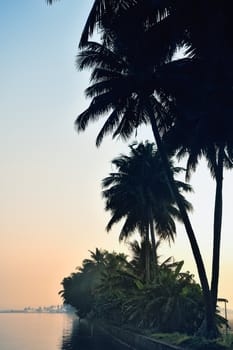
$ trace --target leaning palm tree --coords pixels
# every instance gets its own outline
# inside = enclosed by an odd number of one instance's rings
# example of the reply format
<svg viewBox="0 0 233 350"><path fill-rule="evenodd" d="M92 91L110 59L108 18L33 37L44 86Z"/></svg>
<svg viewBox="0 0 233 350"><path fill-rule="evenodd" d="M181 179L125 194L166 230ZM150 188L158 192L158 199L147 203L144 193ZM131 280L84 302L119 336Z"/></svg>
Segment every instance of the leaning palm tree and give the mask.
<svg viewBox="0 0 233 350"><path fill-rule="evenodd" d="M220 251L223 201L222 197L223 179L223 167L232 168L232 148L233 144L232 133L233 127L232 114L233 110L232 87L233 72L232 67L233 50L232 41L232 24L230 8L232 4L228 1L202 1L186 2L182 0L173 5L173 9L170 10L170 19L181 28L186 28L185 41L192 53L192 59L185 59L168 64L161 76L161 86L166 87L175 99L179 118L175 124L175 131L173 139L179 150L178 155L188 154L188 170L195 170L200 157L205 156L212 175L216 183L213 234L213 251L212 260L211 295L214 311L217 303L220 261Z"/></svg>
<svg viewBox="0 0 233 350"><path fill-rule="evenodd" d="M187 2L186 0L175 1L171 0L155 1L133 1L95 0L93 8L91 12L80 43L83 48L86 44L95 27L98 26L100 30L103 38L107 36L109 41L108 47L114 47L114 52L118 52L119 49L125 41L124 36L127 37L128 42L133 41L140 49L141 53L134 50L130 46L131 54L131 58L140 57L139 62L144 60L145 45L148 41L150 46L156 48L160 56L160 62L164 62L164 55L161 56L165 49L171 54L175 46L185 44L189 46L191 52L194 57L207 63L209 76L215 76L219 79L219 66L224 67L224 72L220 75L230 77L229 82L230 82L228 92L231 91L232 69L232 38L231 1L227 0L222 2L209 0L204 2L200 0ZM153 120L151 120L158 145L169 180L177 201L186 229L192 248L197 265L200 278L207 307L209 310L207 318L207 328L211 332L214 314L215 313L210 311L211 306L207 304L210 299L209 287L204 267L197 243L189 220L180 200L172 178L159 136L156 129L158 125L153 125ZM139 31L136 29L142 27L138 25L134 26L135 20L140 15L149 3L153 7L153 11L148 11L141 26L149 33L146 40L138 40ZM147 60L144 66L133 64L135 73L137 71L142 72L141 77L144 81L144 87L147 86L148 79L144 79L145 75L145 70L148 74L151 69L151 65ZM122 10L119 16L119 8L124 9L125 14L123 22L125 26L121 26L122 16ZM123 28L121 35L111 30L111 28ZM152 90L155 91L155 81L151 78L149 86L152 86ZM185 76L182 75L181 83L184 85L186 81ZM146 114L152 116L152 110L150 107ZM129 10L133 9L133 17L129 17ZM156 61L153 54L150 54L151 61ZM161 89L161 80L158 79L157 84ZM114 119L112 115L111 125L113 130L113 123ZM117 7L118 3L127 5ZM136 120L135 126L131 125L134 129L138 124ZM148 91L145 90L145 96L148 96ZM103 96L102 102L108 96ZM115 127L118 122L115 117ZM110 104L108 99L109 106L108 111L111 109ZM99 108L98 115L102 113ZM48 0L49 4L54 1ZM202 76L200 70L198 75ZM221 98L225 94L220 94ZM121 127L125 127L124 122ZM126 122L126 127L130 126ZM135 9L141 9L135 12ZM191 107L195 107L194 103ZM157 105L157 113L159 109Z"/></svg>
<svg viewBox="0 0 233 350"><path fill-rule="evenodd" d="M161 80L157 73L156 66L150 57L155 57L155 55L149 55L149 50L143 59L142 53L135 51L128 55L128 52L123 50L122 54L114 51L104 45L97 43L89 42L86 47L79 55L77 61L79 69L89 68L93 68L91 77L92 85L86 89L86 95L92 99L90 106L76 119L76 126L78 131L85 130L89 122L99 119L101 115L109 114L109 115L98 135L95 143L99 146L105 134L112 133L114 138L119 136L126 140L139 125L149 123L152 128L164 170L178 207L190 242L197 268L204 296L206 309L206 331L202 331L209 336L215 334L215 315L212 308L210 289L204 264L196 238L185 207L173 177L165 148L160 135L172 125L174 111L172 101L164 92L161 88ZM157 65L158 71L161 66L161 60Z"/></svg>
<svg viewBox="0 0 233 350"><path fill-rule="evenodd" d="M90 67L109 69L110 67L111 72L92 72L95 83L92 88L93 102L88 110L83 113L89 112L89 116L82 114L77 121L78 129L85 129L88 120L94 119L104 113L112 110L111 116L105 124L99 135L98 143L107 132L115 131L114 136L120 135L126 138L140 123L150 123L152 127L155 138L169 182L179 208L193 252L197 267L202 287L206 305L206 332L210 335L215 334L214 313L212 308L210 290L205 269L198 245L186 210L183 205L170 170L168 159L161 140L161 130L174 123L171 117L171 92L166 94L162 84L161 74L155 74L164 62L168 62L177 46L185 43L190 46L190 52L198 57L210 57L205 55L216 47L215 40L209 40L213 45L207 51L203 50L203 40L200 44L199 15L202 14L202 24L205 23L206 16L211 19L213 25L216 18L216 3L210 17L208 11L210 3L204 4L200 1L191 1L188 6L184 0L177 2L169 0L152 2L148 1L136 1L134 5L129 7L129 11L118 11L121 6L117 8L117 2L113 0L108 3L108 8L95 7L107 2L99 0L94 5L96 15L92 19L92 29L87 24L86 36L81 46L88 48L81 53L88 51L93 57L86 60L86 65ZM120 76L113 74L114 68L106 62L101 64L101 54L108 49L126 63L125 67L116 72L125 78L120 80ZM105 45L105 51L86 42L97 24L102 32L102 39ZM153 5L153 11L147 11L148 2ZM114 77L115 83L112 91L109 87ZM184 85L186 79L182 78L180 82ZM169 120L169 123L164 123L164 119ZM111 55L107 54L108 58L113 59ZM124 113L127 118L121 118ZM216 64L212 64L212 71Z"/></svg>
<svg viewBox="0 0 233 350"><path fill-rule="evenodd" d="M229 116L222 111L222 114L213 118L213 113L205 113L207 115L200 117L197 112L195 118L189 118L184 113L182 120L177 121L173 128L172 127L166 136L166 140L173 152L176 151L179 158L188 155L186 178L188 180L191 174L196 168L201 157L205 157L212 176L216 183L213 234L213 245L211 290L214 309L216 309L218 291L218 287L220 260L220 249L221 237L222 217L223 201L222 197L223 179L223 175L224 167L231 170L233 166L233 143L232 130ZM221 129L225 123L228 125L229 129L224 132L224 138Z"/></svg>
<svg viewBox="0 0 233 350"><path fill-rule="evenodd" d="M146 244L147 250L146 258L147 274L147 281L149 278L149 269L150 263L148 257L150 249L149 236L150 231L152 246L152 255L154 266L157 260L156 247L155 230L160 238L168 241L173 240L176 233L176 228L174 219L181 219L180 214L169 186L164 173L159 155L153 144L147 142L144 144L135 145L130 146L131 151L129 156L122 155L112 161L117 171L103 180L103 196L106 201L106 210L110 211L112 216L107 226L107 232L111 229L113 225L120 221L121 219L125 219L119 238L121 240L126 239L137 230L138 230ZM187 210L191 210L191 204L182 196L181 191L191 191L191 187L185 183L176 180L176 184L179 189L183 202ZM178 174L183 168L174 167L170 159L170 167L174 174Z"/></svg>
<svg viewBox="0 0 233 350"><path fill-rule="evenodd" d="M138 1L139 7L136 12L131 12L132 16L130 21L125 14L123 32L121 28L121 16L111 16L117 21L110 21L110 27L108 20L105 28L103 24L103 16L101 15L101 29L109 32L107 47L97 43L89 43L85 41L85 48L81 53L78 60L78 65L80 69L87 67L94 68L92 76L94 83L86 92L93 100L89 108L76 120L77 130L84 130L89 121L96 119L102 114L112 111L107 121L98 135L97 141L98 145L106 133L114 131L114 136L120 135L125 139L142 123L150 123L152 127L155 138L169 182L177 202L191 245L205 297L207 308L207 322L212 328L213 313L210 309L210 295L208 282L202 258L190 221L175 184L166 154L159 133L172 122L170 97L164 94L160 87L160 82L154 73L159 66L170 59L176 48L176 42L167 34L163 24L163 19L167 17L167 8L170 1L158 2L153 12L153 17L147 15L141 18L141 11L144 15L144 2ZM124 38L128 31L132 34ZM138 26L142 18L143 22ZM165 117L168 122L164 123ZM110 49L114 47L114 52Z"/></svg>

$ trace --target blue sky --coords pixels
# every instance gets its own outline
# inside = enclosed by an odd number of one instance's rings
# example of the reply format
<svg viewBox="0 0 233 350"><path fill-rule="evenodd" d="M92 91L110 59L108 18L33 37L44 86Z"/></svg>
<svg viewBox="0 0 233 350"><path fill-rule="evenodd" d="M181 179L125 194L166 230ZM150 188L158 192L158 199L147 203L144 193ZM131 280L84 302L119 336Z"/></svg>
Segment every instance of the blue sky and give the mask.
<svg viewBox="0 0 233 350"><path fill-rule="evenodd" d="M93 1L63 0L55 2L53 6L47 6L45 0L19 0L7 1L0 0L0 41L1 45L0 72L1 81L0 88L1 103L0 108L0 159L1 163L0 182L1 186L0 207L1 214L0 227L1 240L0 263L1 290L0 295L0 307L17 307L53 304L61 302L57 294L62 279L75 269L88 254L88 250L97 247L127 251L125 247L118 244L118 226L109 235L104 231L109 215L104 212L104 205L100 193L100 182L111 170L110 160L120 153L127 152L127 144L107 138L98 150L95 146L95 138L102 121L89 127L85 133L78 135L74 129L74 119L87 105L83 92L88 85L88 73L78 73L75 67L75 57L78 51L78 41L89 10ZM193 221L205 260L209 264L210 259L213 209L213 183L203 163L191 180L195 193L190 198L194 205ZM233 267L232 254L231 203L233 195L231 173L226 173L225 178L225 193L221 281L220 290L223 297L233 299L232 290L233 278L231 272ZM177 243L171 248L164 244L160 253L165 257L173 255L178 259L184 258L186 269L196 273L189 245L182 226L178 225ZM149 126L138 131L137 141L152 139Z"/></svg>

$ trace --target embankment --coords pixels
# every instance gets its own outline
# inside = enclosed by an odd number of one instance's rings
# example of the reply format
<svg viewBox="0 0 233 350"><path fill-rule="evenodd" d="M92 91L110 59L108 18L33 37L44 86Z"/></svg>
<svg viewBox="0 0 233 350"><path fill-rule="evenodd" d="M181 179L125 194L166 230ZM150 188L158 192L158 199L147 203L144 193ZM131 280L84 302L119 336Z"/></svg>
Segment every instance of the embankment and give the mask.
<svg viewBox="0 0 233 350"><path fill-rule="evenodd" d="M149 337L126 330L123 329L115 326L103 324L101 326L99 325L98 327L101 327L102 331L106 333L106 335L113 337L115 341L118 341L124 343L122 344L127 344L130 349L141 350L180 350L182 349L176 346L170 345L169 345L161 341L156 340Z"/></svg>

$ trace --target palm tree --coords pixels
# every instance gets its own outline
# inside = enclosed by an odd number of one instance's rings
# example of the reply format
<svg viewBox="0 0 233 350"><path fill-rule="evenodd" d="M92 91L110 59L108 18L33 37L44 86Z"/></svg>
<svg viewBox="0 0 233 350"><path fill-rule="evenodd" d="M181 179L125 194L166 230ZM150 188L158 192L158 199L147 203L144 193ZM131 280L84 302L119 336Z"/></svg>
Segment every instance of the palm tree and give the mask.
<svg viewBox="0 0 233 350"><path fill-rule="evenodd" d="M107 6L104 0L94 2L94 15L87 25L86 36L82 44L85 48L78 57L78 67L82 69L95 67L92 74L93 85L86 90L87 95L93 99L90 107L77 118L76 125L78 130L84 130L90 120L94 120L104 113L112 110L111 114L101 130L97 138L97 145L101 143L104 135L114 130L114 136L121 136L126 139L142 123L151 123L154 135L169 182L177 202L193 251L204 293L205 293L207 303L209 299L209 288L204 266L197 242L188 216L177 189L171 172L169 168L169 163L161 141L160 132L171 123L171 106L170 99L161 90L156 78L155 71L160 65L170 59L176 48L175 38L164 37L165 33L162 20L166 15L166 7L170 2L159 3L148 17L151 1L144 2L150 6L145 10L145 4L139 1L135 2L140 6L133 6L137 10L132 12L124 11L125 16L111 16L110 23L106 21L117 2L113 1L109 2L108 12L105 17L103 9ZM98 43L87 42L88 35L94 30L96 20L103 31L109 33L108 40L103 41L109 45L105 46ZM125 5L116 8L127 9ZM132 16L130 21L128 17L129 12ZM114 46L116 52L111 51ZM121 4L127 4L123 0ZM159 30L156 36L157 26ZM153 38L153 45L150 43ZM131 35L126 35L128 31Z"/></svg>
<svg viewBox="0 0 233 350"><path fill-rule="evenodd" d="M146 270L147 272L147 262L148 250L149 250L149 256L152 256L152 249L151 242L147 242L145 238L141 238L140 244L137 240L136 240L129 242L129 248L132 254L132 257L130 263L135 274L140 280L144 282L147 281ZM153 270L152 264L150 258L150 272L152 268ZM157 242L156 247L156 249L158 244ZM149 249L148 249L148 245L149 245Z"/></svg>
<svg viewBox="0 0 233 350"><path fill-rule="evenodd" d="M152 327L163 332L172 332L177 331L192 334L198 330L203 318L203 300L200 286L195 283L192 275L188 272L180 272L184 262L182 261L171 264L163 264L158 266L158 277L155 282L148 285L141 282L136 285L137 289L128 299L124 304L124 310L127 320L133 322L138 327L150 328Z"/></svg>
<svg viewBox="0 0 233 350"><path fill-rule="evenodd" d="M79 270L80 271L84 273L87 272L91 272L94 270L96 274L97 269L101 271L104 267L106 258L106 252L107 251L96 248L94 252L93 251L89 251L90 255L90 258L88 259L84 259L82 263L82 267L78 268Z"/></svg>
<svg viewBox="0 0 233 350"><path fill-rule="evenodd" d="M210 44L208 50L204 50L205 41L201 40L199 25L199 16L202 12L202 28L207 15L212 29L219 7L216 3L210 17L208 11L210 3L204 5L200 2L191 2L188 7L184 0L177 3L168 0L153 3L154 10L151 18L146 10L146 17L141 9L146 8L147 1L140 8L140 1L135 2L131 12L127 11L121 12L119 17L119 8L126 10L126 5L117 7L117 2L113 1L109 2L109 6L103 1L95 1L92 14L92 18L86 28L86 36L81 46L87 43L88 36L92 34L97 20L100 28L103 32L104 43L122 58L128 57L128 66L133 67L132 72L140 71L144 73L131 81L138 88L132 94L141 92L141 100L139 106L146 113L147 117L136 118L136 122L129 123L124 120L120 125L121 129L116 130L115 135L120 134L124 137L122 129L126 129L128 134L142 122L150 122L152 127L158 148L160 152L169 182L179 207L193 251L207 306L210 299L210 294L208 282L204 266L191 224L181 200L170 171L168 161L161 142L158 117L169 115L163 111L170 112L169 100L161 89L161 78L156 79L154 72L158 67L155 62L159 65L170 58L178 44L185 43L190 46L190 51L198 58L202 57L209 58L208 54L216 48L215 40L209 40ZM101 85L106 94L92 100L97 106L92 105L89 111L93 120L96 106L97 116L104 111L114 108L114 101L107 100L108 108L100 110L100 104L106 101L109 86ZM118 103L119 111L112 112L109 122L105 124L99 135L99 143L105 132L111 131L118 122L123 107ZM214 314L209 304L207 315L207 327L211 332ZM104 74L96 71L97 76L100 73L99 82L104 81ZM85 118L82 118L80 130L85 128ZM216 67L215 61L208 71L213 72ZM140 29L146 29L146 35L140 36ZM128 113L128 117L134 118L135 113ZM133 21L129 21L129 14L133 14ZM155 90L159 100L151 93ZM136 40L132 40L132 35L136 33ZM131 106L136 102L131 99ZM151 51L150 47L154 47L157 49ZM156 113L157 121L153 120ZM172 33L171 37L165 33ZM165 108L161 109L161 102ZM153 39L154 46L150 44ZM143 13L143 17L137 15ZM145 85L148 89L145 92ZM138 26L141 22L143 26ZM107 34L108 40L105 40ZM147 56L145 60L145 51Z"/></svg>
<svg viewBox="0 0 233 350"><path fill-rule="evenodd" d="M151 237L154 267L157 260L154 228L161 239L174 240L176 229L174 219L181 219L179 211L177 207L172 193L168 184L161 164L161 160L153 144L148 142L135 145L130 146L131 151L129 156L122 155L112 161L116 168L117 172L111 173L110 176L103 180L103 196L106 201L106 210L111 210L112 216L107 226L107 231L124 217L125 221L120 233L119 240L126 239L137 230L138 230L145 241L147 251L146 256L146 261L147 281L149 281L149 269L150 265L149 256L150 249L149 238L149 230ZM191 187L180 181L176 181L176 184L179 189L183 202L187 210L191 210L191 204L182 196L181 191L191 191ZM178 174L183 168L174 167L170 160L170 167L174 174Z"/></svg>
<svg viewBox="0 0 233 350"><path fill-rule="evenodd" d="M146 242L143 238L140 243L136 240L129 242L129 248L131 252L132 256L131 260L130 261L130 265L133 269L134 273L140 280L144 282L146 280L145 277L145 268L146 246ZM174 264L172 260L174 260L170 257L159 263L158 249L161 245L162 239L158 239L156 243L155 250L156 248L156 257L157 259L155 263L156 265L156 278L159 271L160 269L164 267L172 268ZM149 243L150 247L150 257L152 254L152 247L151 243Z"/></svg>
<svg viewBox="0 0 233 350"><path fill-rule="evenodd" d="M212 306L209 285L203 261L197 241L186 210L181 198L172 174L166 152L161 137L161 133L169 128L172 123L173 106L170 100L161 88L161 80L157 78L154 64L153 66L150 58L148 62L146 57L144 61L141 54L137 52L133 55L132 52L129 58L125 55L114 52L109 48L98 43L90 42L80 54L77 61L79 69L90 68L94 67L91 78L93 85L86 89L86 95L92 99L90 106L76 119L76 126L78 131L85 130L89 122L98 119L102 114L111 113L99 133L96 140L96 144L99 145L106 134L113 133L113 137L120 136L126 140L139 125L149 123L151 124L154 135L168 182L176 200L191 246L195 260L204 295L206 308L206 333L209 336L215 335L215 317Z"/></svg>
<svg viewBox="0 0 233 350"><path fill-rule="evenodd" d="M177 46L184 44L189 45L189 50L200 63L204 60L204 65L209 76L214 76L218 79L220 66L224 68L221 72L221 77L228 77L227 93L231 92L232 68L232 39L231 2L227 0L222 2L216 1L188 1L183 0L176 2L172 0L154 1L114 1L96 0L86 25L80 44L83 47L97 25L102 32L102 37L109 40L108 47L113 48L117 54L120 46L127 46L131 40L134 44L129 47L128 53L132 57L139 57L139 61L145 62L144 57L146 43L157 49L157 56L150 52L150 61L146 60L146 64L142 65L133 63L134 71L142 71L140 84L155 90L155 79L152 78L153 74L148 74L152 79L143 79L149 71L154 72L151 68L151 61L165 62ZM173 181L158 130L159 122L155 123L153 113L156 108L156 116L161 116L162 112L156 102L152 103L153 109L150 105L151 95L145 90L144 97L150 96L150 100L143 99L148 106L146 112L147 117L137 118L135 124L123 122L115 135L123 134L121 129L125 127L130 134L129 126L132 130L138 126L138 122L145 122L150 121L155 135L157 144L166 169L166 173L178 204L192 248L198 269L200 279L205 297L207 309L209 310L207 317L207 328L212 329L213 312L208 304L210 297L208 282L199 249L187 214L179 199L179 195ZM97 104L97 116L118 106L107 99L107 108L101 110L100 105L105 103L107 95L95 100ZM115 115L111 114L111 119L102 134L107 131L111 132L118 123L122 109L122 105L118 105L120 110L115 110ZM138 29L143 27L147 32L147 40L138 40ZM161 79L158 79L156 92L160 91L160 100L166 96L161 93ZM94 119L94 105L89 111ZM153 7L153 11L147 11L148 3ZM136 18L140 20L136 26L132 26ZM185 84L182 74L179 83ZM143 17L142 26L137 26ZM166 105L169 105L170 99L166 99ZM138 44L139 52L134 52ZM120 24L124 16L123 26L119 25ZM130 117L134 118L135 109ZM119 16L119 8L123 9ZM131 100L131 106L136 102ZM130 12L134 16L129 18ZM124 28L116 33L117 28L121 29ZM137 16L142 13L144 17ZM129 104L125 110L130 109ZM54 1L48 0L49 4ZM132 40L135 36L137 40ZM102 81L104 76L102 71ZM121 15L124 11L125 16ZM115 31L112 32L111 26ZM119 2L120 6L116 7ZM128 62L132 65L132 61ZM224 96L223 92L220 96Z"/></svg>
<svg viewBox="0 0 233 350"><path fill-rule="evenodd" d="M188 180L192 171L195 171L199 159L203 156L205 157L212 176L215 180L216 184L213 235L212 275L211 288L212 298L214 309L216 309L217 298L218 294L218 287L220 260L220 250L223 200L222 199L223 177L223 168L231 169L233 166L233 139L230 125L223 113L217 118L212 118L212 114L207 113L205 117L200 117L197 113L195 118L189 119L184 115L182 120L177 121L175 125L166 136L166 140L170 145L172 151L176 150L179 158L188 155L186 179ZM222 124L220 123L220 119L229 126L229 131L225 131L224 140L221 130Z"/></svg>
<svg viewBox="0 0 233 350"><path fill-rule="evenodd" d="M230 14L231 1L220 2L216 1L199 1L189 2L187 7L184 1L176 2L170 12L170 19L179 26L186 29L185 42L192 54L192 59L185 59L168 64L161 75L161 85L170 92L175 99L179 118L175 124L175 133L172 129L173 139L179 150L178 155L188 154L188 170L195 170L198 160L202 155L206 158L211 174L216 181L213 238L212 272L211 281L211 295L214 311L216 308L218 290L220 259L220 251L223 201L222 197L223 177L223 167L232 168L232 148L233 144L232 135L233 126L232 117L233 106L232 91L232 80L233 76L232 63L233 54L232 39L232 22Z"/></svg>

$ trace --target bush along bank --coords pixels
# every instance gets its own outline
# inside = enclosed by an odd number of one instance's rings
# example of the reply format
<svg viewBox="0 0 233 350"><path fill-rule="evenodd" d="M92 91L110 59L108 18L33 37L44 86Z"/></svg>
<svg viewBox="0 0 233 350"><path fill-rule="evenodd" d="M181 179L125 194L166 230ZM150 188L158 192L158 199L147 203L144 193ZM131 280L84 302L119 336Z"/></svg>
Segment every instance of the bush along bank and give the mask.
<svg viewBox="0 0 233 350"><path fill-rule="evenodd" d="M210 342L202 338L193 337L200 327L204 316L201 289L189 272L182 272L183 262L176 262L170 258L161 263L157 263L156 269L151 268L151 277L149 282L146 281L144 265L144 246L134 242L134 253L130 261L124 254L111 253L105 250L97 249L91 253L91 257L84 260L79 270L62 280L63 289L60 293L65 303L75 307L79 316L94 321L94 320L103 321L105 325L113 324L121 329L131 329L137 334L143 334L157 341L169 342L173 345L197 349L224 349L225 344L217 342ZM170 336L175 332L187 334L179 336L176 340ZM220 326L224 319L219 318ZM164 337L157 335L167 333Z"/></svg>
<svg viewBox="0 0 233 350"><path fill-rule="evenodd" d="M176 333L157 333L151 334L147 331L147 335L141 333L134 329L134 331L111 325L104 323L98 323L97 327L101 329L106 335L113 337L116 341L121 342L128 345L131 349L144 350L226 350L233 349L233 335L227 339L224 337L220 339L214 340L209 340L202 337L192 336L188 336L184 334Z"/></svg>

